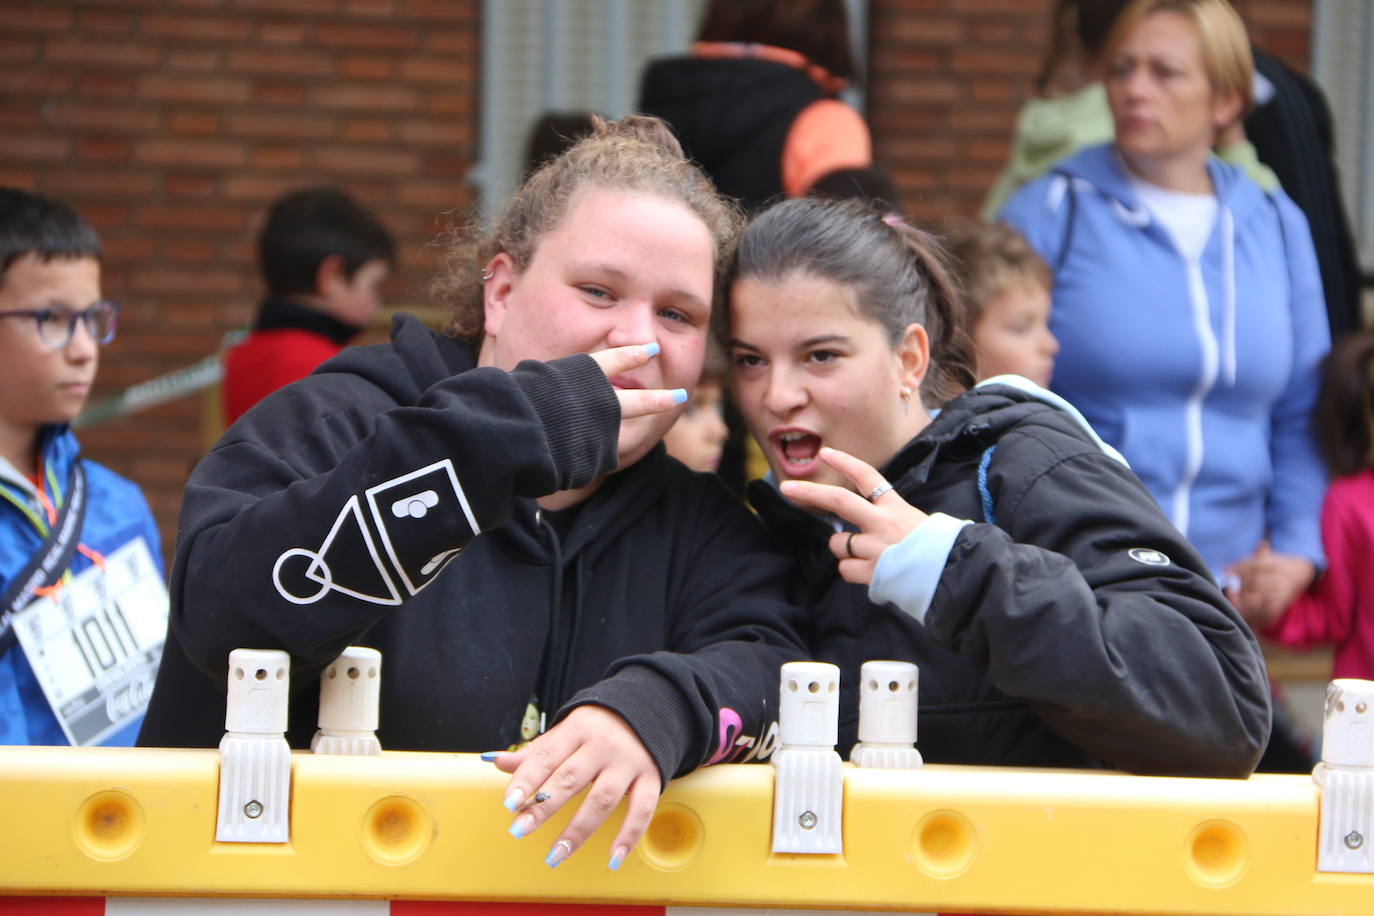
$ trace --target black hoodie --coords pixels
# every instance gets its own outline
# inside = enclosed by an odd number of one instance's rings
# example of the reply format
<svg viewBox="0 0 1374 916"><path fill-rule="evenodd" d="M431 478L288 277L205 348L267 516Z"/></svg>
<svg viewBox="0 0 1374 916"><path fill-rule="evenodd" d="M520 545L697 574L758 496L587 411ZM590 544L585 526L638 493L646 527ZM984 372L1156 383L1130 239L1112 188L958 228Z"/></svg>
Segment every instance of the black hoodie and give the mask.
<svg viewBox="0 0 1374 916"><path fill-rule="evenodd" d="M788 562L767 551L762 528L715 480L690 472L657 448L553 524L539 512L533 498L586 484L615 467L620 410L612 388L589 356L522 364L511 372L476 367L471 349L403 316L394 323L392 344L349 349L306 378L272 395L235 424L195 470L185 493L173 573L170 633L139 743L162 746L213 746L221 738L227 655L234 647L283 648L293 655L290 743L305 747L316 727L319 671L348 644L371 646L383 652L380 739L387 749L474 751L515 745L529 700L559 717L581 703L604 705L624 717L652 754L665 780L707 762L769 752L780 664L800 657L800 614L781 597Z"/></svg>
<svg viewBox="0 0 1374 916"><path fill-rule="evenodd" d="M982 386L955 399L882 470L904 499L921 510L975 521L958 532L922 622L894 605L870 602L867 587L844 582L826 545L833 527L794 508L767 482L752 483L749 495L782 547L797 557L802 571L793 596L812 607L812 651L842 668L840 748L848 754L857 734L857 679L862 661L879 658L912 661L920 667L918 747L928 762L1032 766L1113 766L1150 774L1242 776L1252 771L1269 735L1269 696L1264 662L1253 635L1213 582L1199 557L1124 464L1106 454L1071 415L1016 387ZM977 479L986 455L985 486Z"/></svg>

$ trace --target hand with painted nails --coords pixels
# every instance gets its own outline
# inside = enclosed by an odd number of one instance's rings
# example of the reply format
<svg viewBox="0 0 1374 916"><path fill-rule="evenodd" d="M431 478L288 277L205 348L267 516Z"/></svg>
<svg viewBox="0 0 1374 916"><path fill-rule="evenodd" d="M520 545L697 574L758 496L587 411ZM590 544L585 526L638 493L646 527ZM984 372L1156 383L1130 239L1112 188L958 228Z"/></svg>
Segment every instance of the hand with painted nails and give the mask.
<svg viewBox="0 0 1374 916"><path fill-rule="evenodd" d="M784 481L779 490L790 500L809 510L819 510L842 518L856 527L858 531L842 531L831 536L828 547L839 560L838 571L846 581L859 584L870 584L880 555L888 547L901 541L929 517L926 513L908 503L896 493L878 471L863 461L838 449L821 448L819 457L851 481L855 489L797 480Z"/></svg>
<svg viewBox="0 0 1374 916"><path fill-rule="evenodd" d="M627 723L617 713L600 706L588 705L576 708L557 725L518 752L496 755L492 760L498 768L513 775L506 788L504 807L517 814L508 831L518 839L531 833L584 788L589 790L577 812L551 846L545 863L554 868L579 848L606 819L623 798L628 797L628 810L611 847L613 852L607 867L615 871L646 830L654 811L663 784L655 761ZM540 793L546 796L542 802L535 801Z"/></svg>
<svg viewBox="0 0 1374 916"><path fill-rule="evenodd" d="M660 352L660 346L656 341L642 345L623 346L599 351L589 354L597 363L615 388L623 419L630 419L663 412L687 401L687 393L685 389L644 388L634 380L633 370L645 364Z"/></svg>

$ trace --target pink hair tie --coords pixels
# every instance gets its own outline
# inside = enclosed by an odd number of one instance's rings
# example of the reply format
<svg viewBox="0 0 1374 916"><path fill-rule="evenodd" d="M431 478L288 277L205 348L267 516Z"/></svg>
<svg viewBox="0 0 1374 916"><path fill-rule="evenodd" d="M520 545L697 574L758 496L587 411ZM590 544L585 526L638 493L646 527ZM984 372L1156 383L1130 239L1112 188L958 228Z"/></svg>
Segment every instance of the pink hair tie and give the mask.
<svg viewBox="0 0 1374 916"><path fill-rule="evenodd" d="M895 211L891 211L881 216L881 221L890 227L895 229L904 228L910 228L901 215Z"/></svg>

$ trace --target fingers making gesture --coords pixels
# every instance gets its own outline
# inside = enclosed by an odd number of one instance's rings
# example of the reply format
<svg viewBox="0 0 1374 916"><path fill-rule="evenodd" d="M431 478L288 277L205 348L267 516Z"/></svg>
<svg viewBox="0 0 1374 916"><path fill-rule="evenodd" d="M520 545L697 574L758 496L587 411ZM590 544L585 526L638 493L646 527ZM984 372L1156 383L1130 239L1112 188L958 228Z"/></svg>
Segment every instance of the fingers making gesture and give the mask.
<svg viewBox="0 0 1374 916"><path fill-rule="evenodd" d="M687 400L687 392L683 389L650 389L616 388L616 396L620 403L622 419L629 419L665 411ZM660 346L656 341L647 344L617 347L599 351L589 354L609 379L643 365L660 352Z"/></svg>
<svg viewBox="0 0 1374 916"><path fill-rule="evenodd" d="M838 486L797 480L784 481L780 486L781 492L792 501L804 507L829 513L851 523L857 531L840 531L830 537L829 549L839 560L839 572L846 581L859 584L870 584L879 557L886 548L901 541L927 518L927 514L906 502L874 468L863 461L842 451L827 447L820 450L820 458L841 473L853 484L854 490Z"/></svg>

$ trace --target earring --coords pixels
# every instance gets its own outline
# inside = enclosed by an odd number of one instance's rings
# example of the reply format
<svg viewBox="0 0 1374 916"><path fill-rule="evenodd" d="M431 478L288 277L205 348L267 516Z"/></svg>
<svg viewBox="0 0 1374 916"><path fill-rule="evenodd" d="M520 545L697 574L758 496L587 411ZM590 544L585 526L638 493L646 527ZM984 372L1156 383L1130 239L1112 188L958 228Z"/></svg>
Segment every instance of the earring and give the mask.
<svg viewBox="0 0 1374 916"><path fill-rule="evenodd" d="M489 268L483 270L481 274L481 280L485 282L490 280L494 278L494 272Z"/></svg>
<svg viewBox="0 0 1374 916"><path fill-rule="evenodd" d="M909 388L903 387L900 390L900 396L903 413L906 414L909 408L909 399L911 396L912 392Z"/></svg>

